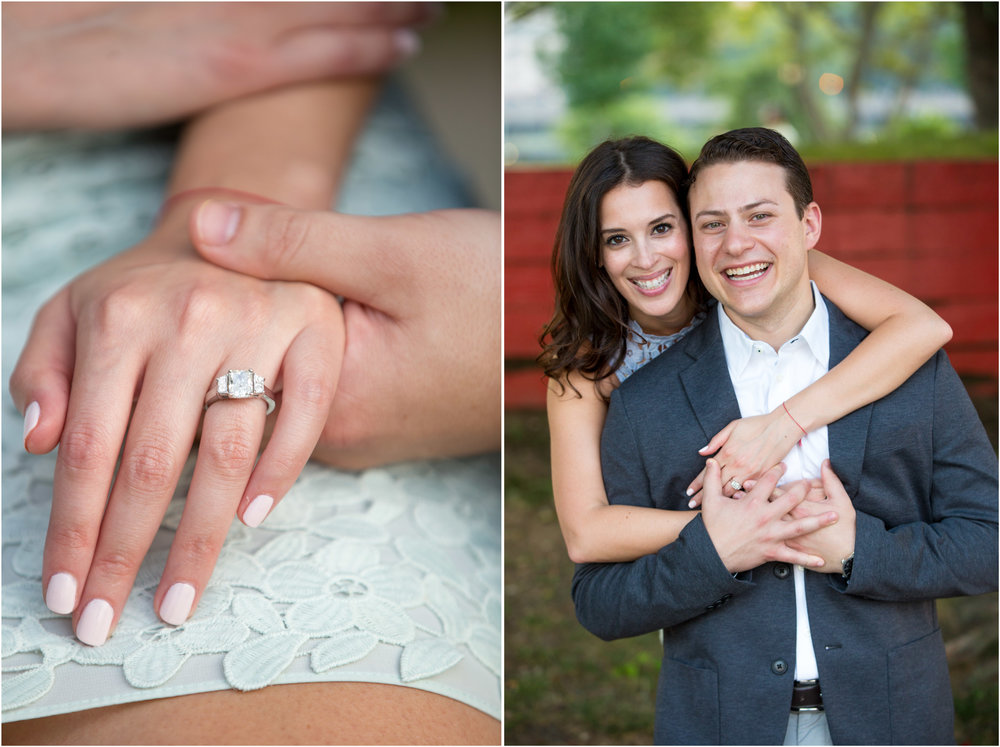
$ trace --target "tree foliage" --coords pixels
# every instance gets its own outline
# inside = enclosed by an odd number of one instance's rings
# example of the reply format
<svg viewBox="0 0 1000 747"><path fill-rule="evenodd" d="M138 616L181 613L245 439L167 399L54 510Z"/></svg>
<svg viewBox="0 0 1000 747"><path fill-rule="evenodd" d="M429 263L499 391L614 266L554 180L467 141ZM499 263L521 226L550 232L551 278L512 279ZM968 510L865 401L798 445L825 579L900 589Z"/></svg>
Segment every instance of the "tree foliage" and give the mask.
<svg viewBox="0 0 1000 747"><path fill-rule="evenodd" d="M525 4L524 13L544 8L554 15L563 40L561 48L542 59L566 93L569 111L561 129L573 154L579 154L604 137L643 132L684 147L729 127L765 124L787 131L801 146L890 138L911 132L958 133L967 123L935 114L914 116L910 106L917 91L968 90L977 110L971 126L996 130L996 3L880 2L808 3L612 3L581 3ZM694 127L670 102L685 94L697 94L704 100L724 100L720 115L707 126Z"/></svg>

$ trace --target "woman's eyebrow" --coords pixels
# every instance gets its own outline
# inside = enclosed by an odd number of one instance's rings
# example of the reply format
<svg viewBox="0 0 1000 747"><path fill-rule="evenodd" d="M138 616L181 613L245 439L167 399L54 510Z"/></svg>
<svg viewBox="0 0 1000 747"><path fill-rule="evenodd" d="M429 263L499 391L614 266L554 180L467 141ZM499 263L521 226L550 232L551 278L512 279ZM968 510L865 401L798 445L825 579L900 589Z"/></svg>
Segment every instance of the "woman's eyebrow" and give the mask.
<svg viewBox="0 0 1000 747"><path fill-rule="evenodd" d="M647 225L653 225L661 222L667 219L677 219L677 216L673 212L669 212L648 221ZM600 233L619 232L624 232L628 229L620 228L608 227L610 228L602 228Z"/></svg>

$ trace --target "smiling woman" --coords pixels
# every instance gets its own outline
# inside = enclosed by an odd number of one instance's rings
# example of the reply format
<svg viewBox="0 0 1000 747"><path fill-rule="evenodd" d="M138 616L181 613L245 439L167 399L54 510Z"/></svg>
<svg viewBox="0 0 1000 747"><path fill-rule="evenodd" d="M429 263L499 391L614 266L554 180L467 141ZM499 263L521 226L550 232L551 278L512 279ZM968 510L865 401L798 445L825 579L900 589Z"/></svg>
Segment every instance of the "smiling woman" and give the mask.
<svg viewBox="0 0 1000 747"><path fill-rule="evenodd" d="M677 198L664 182L650 180L635 185L623 183L608 192L601 203L600 216L602 242L601 263L612 283L628 304L630 316L647 332L658 335L668 335L678 332L689 323L694 311L692 302L686 292L691 267L688 231Z"/></svg>

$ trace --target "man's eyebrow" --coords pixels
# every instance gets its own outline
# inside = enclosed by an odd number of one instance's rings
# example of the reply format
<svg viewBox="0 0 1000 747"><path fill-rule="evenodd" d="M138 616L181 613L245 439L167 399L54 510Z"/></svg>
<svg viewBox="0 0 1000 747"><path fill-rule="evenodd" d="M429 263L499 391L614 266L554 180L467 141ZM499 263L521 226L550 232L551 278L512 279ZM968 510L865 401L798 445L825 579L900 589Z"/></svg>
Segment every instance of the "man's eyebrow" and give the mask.
<svg viewBox="0 0 1000 747"><path fill-rule="evenodd" d="M738 208L737 213L744 213L755 209L763 205L777 205L777 203L769 199L761 199ZM726 215L726 211L720 209L700 210L693 218L698 219L704 216L722 216Z"/></svg>

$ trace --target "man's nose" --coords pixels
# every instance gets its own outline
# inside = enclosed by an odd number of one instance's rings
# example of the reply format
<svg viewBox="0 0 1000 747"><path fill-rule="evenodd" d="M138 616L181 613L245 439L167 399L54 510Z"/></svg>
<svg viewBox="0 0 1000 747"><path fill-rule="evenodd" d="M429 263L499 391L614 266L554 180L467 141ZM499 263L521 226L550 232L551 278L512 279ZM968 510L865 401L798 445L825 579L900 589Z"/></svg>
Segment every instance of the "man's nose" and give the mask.
<svg viewBox="0 0 1000 747"><path fill-rule="evenodd" d="M728 253L732 255L738 255L751 248L754 244L754 239L748 228L738 222L733 222L727 225L723 240L723 249Z"/></svg>

